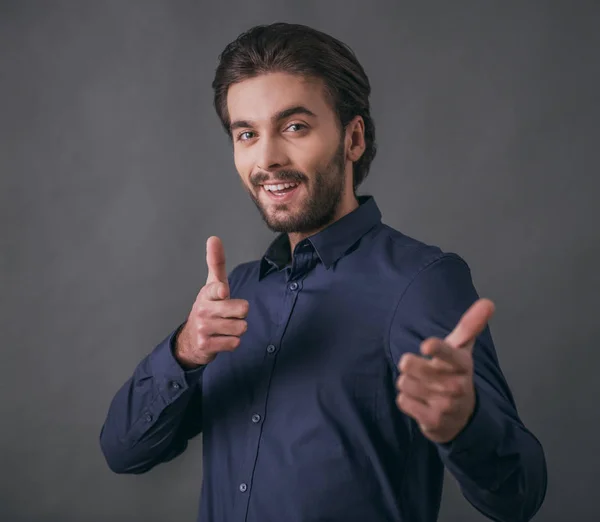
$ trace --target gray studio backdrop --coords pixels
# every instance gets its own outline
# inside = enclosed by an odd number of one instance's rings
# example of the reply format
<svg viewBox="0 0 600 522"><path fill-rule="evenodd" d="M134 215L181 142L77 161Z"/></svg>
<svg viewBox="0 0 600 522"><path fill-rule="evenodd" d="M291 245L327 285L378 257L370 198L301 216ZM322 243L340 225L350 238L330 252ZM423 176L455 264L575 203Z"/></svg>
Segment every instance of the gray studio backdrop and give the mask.
<svg viewBox="0 0 600 522"><path fill-rule="evenodd" d="M219 51L241 31L259 22L292 21L312 25L346 41L356 51L373 83L372 101L380 148L369 179L360 192L374 194L388 224L410 235L461 254L471 266L477 289L498 304L492 327L500 360L524 420L545 445L550 477L546 502L535 521L588 522L600 520L597 496L598 390L599 211L598 199L600 3L596 2L338 2L64 1L0 1L0 331L2 342L0 373L0 520L8 522L193 521L202 478L201 439L195 439L183 456L142 476L118 476L107 470L97 438L112 395L133 370L137 362L184 319L206 277L204 242L212 233L223 237L229 267L260 256L272 238L240 185L227 140L213 111L210 85ZM440 521L484 521L461 496L456 484L448 474Z"/></svg>

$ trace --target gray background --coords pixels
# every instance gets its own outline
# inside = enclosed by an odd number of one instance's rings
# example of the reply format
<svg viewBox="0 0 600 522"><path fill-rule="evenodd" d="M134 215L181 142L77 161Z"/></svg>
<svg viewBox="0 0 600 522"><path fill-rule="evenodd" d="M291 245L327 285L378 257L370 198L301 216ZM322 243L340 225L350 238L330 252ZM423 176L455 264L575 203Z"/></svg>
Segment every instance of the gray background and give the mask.
<svg viewBox="0 0 600 522"><path fill-rule="evenodd" d="M244 1L211 3L186 1L36 2L0 1L0 314L1 340L0 521L68 521L195 520L202 469L199 437L182 457L143 476L114 476L99 453L98 436L110 399L141 358L184 319L206 277L204 239L215 233L224 239L230 269L240 262L259 257L272 238L237 180L229 145L213 111L210 85L219 51L240 32L255 24L284 20L310 24L351 44L373 82L372 102L380 149L362 193L374 194L388 224L410 235L461 254L470 264L478 290L498 304L492 326L500 359L524 420L544 444L549 468L549 494L535 521L597 521L598 419L597 401L599 256L598 157L600 8L598 2L398 2ZM484 520L462 497L453 479L448 476L440 521L478 521Z"/></svg>

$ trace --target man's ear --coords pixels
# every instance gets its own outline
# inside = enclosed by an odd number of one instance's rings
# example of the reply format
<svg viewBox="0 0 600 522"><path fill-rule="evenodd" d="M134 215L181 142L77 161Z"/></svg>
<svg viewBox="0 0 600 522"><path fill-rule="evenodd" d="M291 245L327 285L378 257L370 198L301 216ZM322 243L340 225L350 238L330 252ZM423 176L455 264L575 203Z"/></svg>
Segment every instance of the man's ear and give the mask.
<svg viewBox="0 0 600 522"><path fill-rule="evenodd" d="M364 120L361 116L357 115L347 124L345 131L345 147L346 157L353 162L358 161L363 154L366 148L365 138L364 134L365 130Z"/></svg>

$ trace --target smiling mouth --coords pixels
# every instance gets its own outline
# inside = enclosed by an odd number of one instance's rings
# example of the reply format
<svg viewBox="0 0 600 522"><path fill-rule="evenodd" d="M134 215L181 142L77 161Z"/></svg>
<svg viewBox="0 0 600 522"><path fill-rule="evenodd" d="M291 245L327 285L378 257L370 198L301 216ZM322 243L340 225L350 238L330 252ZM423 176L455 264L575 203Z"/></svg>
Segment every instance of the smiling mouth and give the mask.
<svg viewBox="0 0 600 522"><path fill-rule="evenodd" d="M266 183L262 186L262 190L267 193L267 196L271 199L281 202L290 200L297 191L301 183L295 182L289 182L285 183Z"/></svg>
<svg viewBox="0 0 600 522"><path fill-rule="evenodd" d="M300 184L299 182L284 182L286 183L268 184L263 184L262 187L264 191L268 193L271 197L280 198L284 197L286 195L290 194L295 191Z"/></svg>

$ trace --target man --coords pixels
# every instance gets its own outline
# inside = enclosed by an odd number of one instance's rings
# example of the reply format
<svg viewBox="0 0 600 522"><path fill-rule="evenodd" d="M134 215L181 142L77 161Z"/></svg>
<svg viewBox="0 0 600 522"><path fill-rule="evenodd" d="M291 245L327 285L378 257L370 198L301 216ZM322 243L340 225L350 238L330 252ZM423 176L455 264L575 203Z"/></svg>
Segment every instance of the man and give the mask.
<svg viewBox="0 0 600 522"><path fill-rule="evenodd" d="M374 127L369 108L370 82L352 52L333 37L303 26L282 23L252 28L223 51L213 84L216 110L233 143L235 165L244 185L270 230L280 233L261 260L243 263L227 274L223 244L214 236L207 241L208 277L186 320L145 358L113 399L101 435L101 446L110 468L117 473L142 473L183 453L190 438L203 433L203 478L199 520L215 522L378 521L427 522L437 520L445 465L457 480L468 502L491 519L506 522L529 521L542 504L546 489L546 465L542 446L520 420L511 393L501 371L488 325L494 303L477 297L467 264L459 256L415 240L383 224L373 196L355 196L375 155Z"/></svg>

